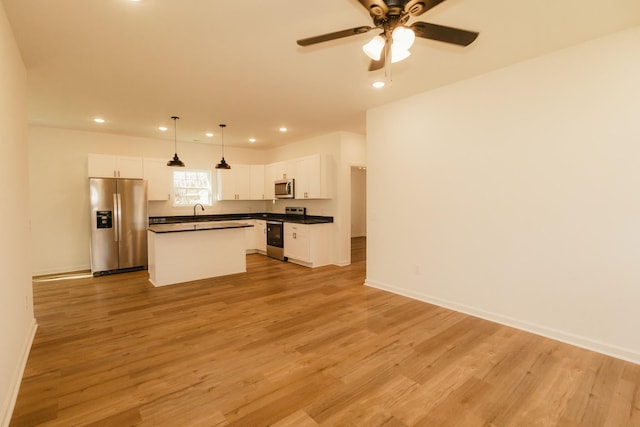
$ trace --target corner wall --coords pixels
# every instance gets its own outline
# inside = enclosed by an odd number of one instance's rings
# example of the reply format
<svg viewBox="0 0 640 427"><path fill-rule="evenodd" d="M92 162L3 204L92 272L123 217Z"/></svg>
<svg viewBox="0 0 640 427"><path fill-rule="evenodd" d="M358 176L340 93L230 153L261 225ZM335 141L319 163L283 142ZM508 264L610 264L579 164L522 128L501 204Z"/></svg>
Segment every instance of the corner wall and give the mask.
<svg viewBox="0 0 640 427"><path fill-rule="evenodd" d="M30 227L28 203L29 197L26 95L26 72L2 4L0 3L0 84L0 158L5 160L0 171L0 191L2 195L0 227L0 269L2 276L0 283L0 425L4 426L9 424L28 354L36 327L33 310L32 297L30 235Z"/></svg>
<svg viewBox="0 0 640 427"><path fill-rule="evenodd" d="M631 361L640 364L639 306L640 296L640 150L640 27L628 30L369 111L367 116L368 200L367 284L517 327Z"/></svg>

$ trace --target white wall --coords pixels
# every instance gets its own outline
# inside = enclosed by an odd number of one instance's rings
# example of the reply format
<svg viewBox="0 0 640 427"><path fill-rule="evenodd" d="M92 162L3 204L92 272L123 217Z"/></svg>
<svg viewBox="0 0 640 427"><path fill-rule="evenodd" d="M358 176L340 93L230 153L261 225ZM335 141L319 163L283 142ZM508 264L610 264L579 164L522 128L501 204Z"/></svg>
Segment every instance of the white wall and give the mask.
<svg viewBox="0 0 640 427"><path fill-rule="evenodd" d="M535 332L640 363L640 309L640 125L640 28L635 28L372 110L368 114L368 205L367 284L379 287Z"/></svg>
<svg viewBox="0 0 640 427"><path fill-rule="evenodd" d="M0 173L0 191L2 195L0 225L0 269L2 276L0 283L0 426L8 425L16 398L24 367L36 326L33 312L32 295L30 239L28 197L29 197L26 95L26 73L3 7L0 2L0 79L0 158L4 160Z"/></svg>
<svg viewBox="0 0 640 427"><path fill-rule="evenodd" d="M89 248L90 234L87 168L87 153L95 153L125 155L169 159L173 153L173 145L170 141L132 137L96 132L87 132L37 126L29 126L31 196L33 263L33 275L83 270L90 268ZM362 147L359 151L364 153L364 136L337 133L308 140L271 150L246 149L233 147L225 147L225 159L232 164L263 164L317 153L328 154L339 160L342 145L351 146L358 138ZM343 223L338 210L340 196L331 200L295 201L279 201L275 203L260 201L230 201L216 202L205 210L205 214L272 211L283 212L286 205L307 206L309 214L333 216L337 224ZM178 153L188 168L203 169L213 169L220 157L219 145L179 142ZM178 215L190 215L192 208L173 208L171 202L151 201L149 205L149 216ZM342 195L341 189L336 183L334 194ZM340 256L349 251L347 247L340 250ZM338 257L336 262L343 262L345 257Z"/></svg>

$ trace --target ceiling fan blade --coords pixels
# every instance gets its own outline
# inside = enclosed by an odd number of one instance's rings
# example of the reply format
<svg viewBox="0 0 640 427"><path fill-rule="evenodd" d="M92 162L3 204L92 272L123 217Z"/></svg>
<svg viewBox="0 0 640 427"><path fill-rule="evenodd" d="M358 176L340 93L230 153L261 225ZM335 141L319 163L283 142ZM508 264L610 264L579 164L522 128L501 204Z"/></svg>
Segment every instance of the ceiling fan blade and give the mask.
<svg viewBox="0 0 640 427"><path fill-rule="evenodd" d="M415 22L409 27L414 31L415 36L463 46L467 46L473 42L480 33L440 25L423 22Z"/></svg>
<svg viewBox="0 0 640 427"><path fill-rule="evenodd" d="M409 0L404 7L405 12L413 16L418 16L426 12L441 3L446 0Z"/></svg>
<svg viewBox="0 0 640 427"><path fill-rule="evenodd" d="M301 46L306 46L328 41L342 38L365 33L369 31L375 27L361 26L345 30L330 33L298 40L297 39L297 44Z"/></svg>

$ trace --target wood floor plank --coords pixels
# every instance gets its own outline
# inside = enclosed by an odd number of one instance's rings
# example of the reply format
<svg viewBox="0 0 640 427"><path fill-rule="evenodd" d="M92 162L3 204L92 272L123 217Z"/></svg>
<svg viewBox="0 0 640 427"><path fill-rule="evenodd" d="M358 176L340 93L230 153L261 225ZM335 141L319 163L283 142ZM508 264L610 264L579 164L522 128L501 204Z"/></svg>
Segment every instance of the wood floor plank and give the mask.
<svg viewBox="0 0 640 427"><path fill-rule="evenodd" d="M156 288L149 283L146 271L99 277L41 277L34 280L34 308L39 326L25 371L10 426L268 426L463 426L572 426L640 427L640 366L429 304L364 286L366 239L353 239L352 265L345 267L330 266L311 269L258 255L247 255L247 273Z"/></svg>

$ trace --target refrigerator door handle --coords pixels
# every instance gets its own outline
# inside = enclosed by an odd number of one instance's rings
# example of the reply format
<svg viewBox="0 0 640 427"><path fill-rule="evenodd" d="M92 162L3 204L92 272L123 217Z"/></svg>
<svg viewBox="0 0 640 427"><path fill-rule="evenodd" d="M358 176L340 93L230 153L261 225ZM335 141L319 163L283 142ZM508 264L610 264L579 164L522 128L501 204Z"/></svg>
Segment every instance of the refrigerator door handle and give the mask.
<svg viewBox="0 0 640 427"><path fill-rule="evenodd" d="M118 243L120 236L120 220L121 222L120 213L120 196L118 193L114 193L113 195L114 217L115 215L114 228L114 241Z"/></svg>

